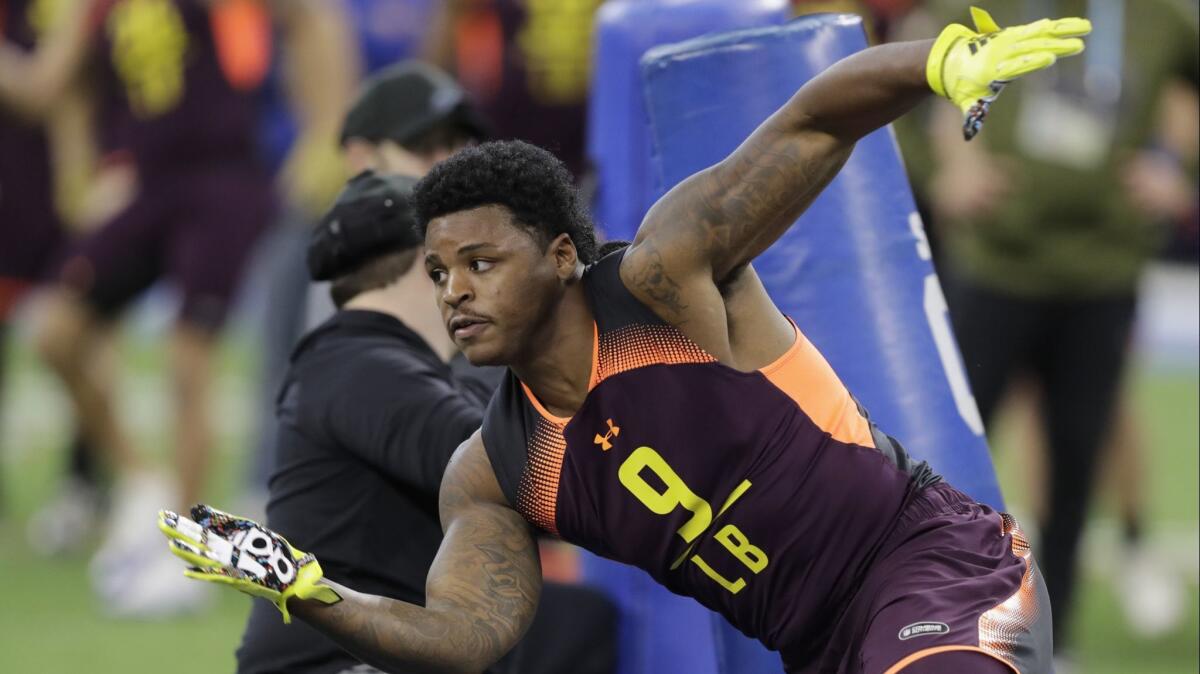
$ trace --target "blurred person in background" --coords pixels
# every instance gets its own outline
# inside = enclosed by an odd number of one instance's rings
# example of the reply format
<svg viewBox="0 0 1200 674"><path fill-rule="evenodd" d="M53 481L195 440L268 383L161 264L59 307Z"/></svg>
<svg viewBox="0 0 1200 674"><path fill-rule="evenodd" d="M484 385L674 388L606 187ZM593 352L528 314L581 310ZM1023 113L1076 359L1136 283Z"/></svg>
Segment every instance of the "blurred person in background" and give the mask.
<svg viewBox="0 0 1200 674"><path fill-rule="evenodd" d="M255 148L255 89L261 84L270 55L268 6L255 0L89 0L65 4L34 51L0 50L0 104L30 118L44 117L74 89L86 82L95 112L96 135L104 159L98 182L107 185L111 214L75 247L57 273L57 283L40 308L39 349L65 385L86 434L112 465L116 475L109 531L92 564L93 581L108 610L118 615L157 615L198 607L203 600L163 565L154 566L141 547L153 532L116 526L124 517L164 499L190 502L201 495L213 446L209 406L215 344L250 250L274 209L271 185ZM183 301L168 342L172 391L175 482L151 468L117 415L112 380L96 368L98 356L124 308L155 281L165 278L178 287ZM321 1L277 1L269 6L281 20L293 22L295 35L320 35ZM137 572L156 581L131 584Z"/></svg>
<svg viewBox="0 0 1200 674"><path fill-rule="evenodd" d="M590 88L592 35L595 13L604 0L446 0L436 18L426 50L427 58L453 73L478 102L486 118L494 125L497 139L520 139L545 148L561 159L579 182L586 181L585 140L588 95Z"/></svg>
<svg viewBox="0 0 1200 674"><path fill-rule="evenodd" d="M381 595L423 604L426 575L442 539L436 495L448 460L456 447L478 428L495 385L484 384L485 375L457 376L449 363L458 351L445 329L433 298L434 286L420 263L422 244L410 203L412 185L443 157L486 136L482 123L460 88L449 77L427 65L411 62L386 69L370 79L348 114L341 136L345 164L355 175L311 235L306 258L313 281L327 281L336 312L297 344L279 396L267 516L271 526L294 535L324 560L325 567ZM589 590L553 586L525 643L490 672L608 672L614 667L613 607ZM253 606L237 655L240 674L282 671L304 673L375 672L303 622L285 626L266 603Z"/></svg>
<svg viewBox="0 0 1200 674"><path fill-rule="evenodd" d="M4 396L5 344L19 305L46 276L74 228L85 228L92 223L82 216L82 195L95 163L86 109L79 95L71 95L44 120L26 118L0 105L0 403ZM69 550L89 524L97 506L97 465L80 429L74 429L68 465L70 478L51 506L34 515L30 529L30 544L38 553L53 554ZM9 47L29 52L64 3L60 0L0 0L0 39ZM0 515L6 506L0 493Z"/></svg>
<svg viewBox="0 0 1200 674"><path fill-rule="evenodd" d="M1002 24L1049 12L1085 12L1095 25L1085 56L1029 80L1030 86L1001 101L983 142L960 143L958 120L938 112L931 123L928 195L944 254L941 268L955 330L979 408L988 427L1015 376L1027 372L1039 389L1038 401L1048 447L1040 558L1054 610L1056 651L1067 649L1078 546L1104 444L1113 431L1115 401L1124 370L1140 272L1163 236L1150 222L1156 214L1150 205L1168 173L1174 185L1184 178L1177 163L1163 161L1162 151L1151 147L1157 106L1164 88L1174 79L1197 85L1197 18L1188 5L1168 0L1082 2L1029 0L1023 3L984 3ZM925 3L935 20L959 14L966 3L951 0Z"/></svg>
<svg viewBox="0 0 1200 674"><path fill-rule="evenodd" d="M288 125L289 140L298 136L298 141L273 161L282 166L282 192L292 204L294 195L306 195L309 202L322 206L343 178L336 154L335 134L351 88L357 78L344 21L335 5L307 0L299 3L267 4L252 2L227 2L214 22L239 24L237 8L255 13L261 6L272 11L277 37L271 59L275 73L305 73L305 77L275 77L289 80L282 96L296 117ZM122 161L96 165L94 136L90 116L89 88L85 81L75 81L47 118L54 134L54 160L59 208L75 229L88 231L114 217L131 199L133 188L131 175ZM105 507L95 456L79 432L69 451L67 475L54 496L29 519L30 546L44 555L75 551L89 542L86 534ZM253 34L238 30L235 24L224 31L236 33L225 40L224 62L231 63L253 56L262 46ZM53 12L71 8L70 0L34 0L27 11L45 28L53 22ZM111 363L101 364L102 336L95 337L92 379L110 378ZM37 199L36 191L20 198L21 203ZM121 155L110 151L109 159Z"/></svg>
<svg viewBox="0 0 1200 674"><path fill-rule="evenodd" d="M289 354L305 328L319 324L334 311L326 295L311 287L305 263L305 251L311 232L348 176L339 149L338 131L362 74L369 74L422 53L439 0L325 0L321 5L329 16L325 23L339 23L335 41L327 39L317 45L322 51L327 83L315 82L311 68L273 68L263 89L260 134L263 153L284 184L280 213L256 254L255 270L248 283L264 292L266 303L259 331L262 347L258 371L256 428L242 507L246 512L261 512L265 504L268 472L275 440L274 408L276 395L287 367ZM306 116L289 90L307 84L322 107L321 124L309 124L307 133L301 130Z"/></svg>
<svg viewBox="0 0 1200 674"><path fill-rule="evenodd" d="M1132 632L1145 638L1159 637L1177 628L1186 616L1186 593L1182 577L1147 543L1148 495L1146 477L1153 454L1148 446L1147 431L1135 404L1130 363L1122 374L1110 428L1101 451L1100 488L1111 497L1121 528L1122 555L1120 572L1113 575L1114 590L1124 610L1126 622ZM1187 260L1187 245L1195 246L1195 222L1198 208L1197 161L1200 156L1200 97L1195 87L1174 80L1163 90L1151 152L1140 153L1121 177L1130 199L1151 225L1160 227L1171 247L1160 252L1160 257L1180 257L1194 266L1196 257ZM1008 395L1001 409L1016 422L1022 437L1017 443L1025 469L1022 476L1028 483L1030 512L1039 519L1046 518L1046 456L1049 451L1042 430L1045 426L1036 384L1025 378Z"/></svg>

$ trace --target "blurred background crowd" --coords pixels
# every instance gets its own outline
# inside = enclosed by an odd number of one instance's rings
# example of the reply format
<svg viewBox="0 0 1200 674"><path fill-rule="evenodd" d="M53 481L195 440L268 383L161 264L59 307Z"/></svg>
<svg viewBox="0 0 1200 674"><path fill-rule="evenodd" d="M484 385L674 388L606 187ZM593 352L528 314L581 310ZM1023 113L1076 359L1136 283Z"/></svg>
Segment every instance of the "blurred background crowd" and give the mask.
<svg viewBox="0 0 1200 674"><path fill-rule="evenodd" d="M450 73L469 94L493 138L522 138L555 152L589 195L598 189L586 149L593 22L601 0L0 0L0 567L0 671L161 671L152 663L183 658L174 671L227 671L249 603L174 582L179 566L168 556L145 553L155 530L129 526L133 514L205 500L251 517L262 513L270 461L275 395L295 340L332 311L324 289L309 284L304 255L310 231L354 169L371 164L342 134L343 117L364 78L402 61L420 59ZM954 108L933 100L895 125L1008 504L1040 536L1039 557L1054 601L1056 641L1077 672L1195 672L1198 666L1200 322L1200 218L1197 165L1200 128L1196 0L1001 0L981 3L1004 25L1060 14L1089 16L1096 28L1083 55L1005 92L979 139L964 144ZM792 0L795 13L846 11L866 16L872 42L931 37L948 21L965 21L968 3L958 0ZM546 550L547 574L570 579L570 550ZM428 156L427 147L395 149Z"/></svg>

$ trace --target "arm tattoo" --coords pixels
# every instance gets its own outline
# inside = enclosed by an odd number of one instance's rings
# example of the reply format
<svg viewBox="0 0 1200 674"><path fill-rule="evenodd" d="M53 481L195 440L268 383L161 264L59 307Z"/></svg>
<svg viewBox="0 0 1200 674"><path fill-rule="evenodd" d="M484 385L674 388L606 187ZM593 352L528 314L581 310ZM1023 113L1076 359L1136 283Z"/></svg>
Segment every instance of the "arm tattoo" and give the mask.
<svg viewBox="0 0 1200 674"><path fill-rule="evenodd" d="M477 495L498 490L485 455L464 457L461 449L448 467L440 498L447 535L428 575L426 607L338 588L345 600L335 605L310 605L307 601L293 606L299 615L361 659L384 669L412 672L478 672L499 659L518 641L532 619L541 590L541 573L536 546L524 520L507 506Z"/></svg>
<svg viewBox="0 0 1200 674"><path fill-rule="evenodd" d="M747 262L773 243L791 224L803 209L837 172L846 157L839 152L829 152L820 162L813 157L810 145L767 127L752 136L745 145L726 162L699 176L694 199L682 200L680 221L690 223L696 230L695 236L712 255L714 278L723 278L730 269Z"/></svg>
<svg viewBox="0 0 1200 674"><path fill-rule="evenodd" d="M670 275L663 263L661 254L655 247L649 247L644 254L646 258L646 263L640 266L636 277L633 281L635 292L639 291L679 317L688 306L680 300L681 286Z"/></svg>

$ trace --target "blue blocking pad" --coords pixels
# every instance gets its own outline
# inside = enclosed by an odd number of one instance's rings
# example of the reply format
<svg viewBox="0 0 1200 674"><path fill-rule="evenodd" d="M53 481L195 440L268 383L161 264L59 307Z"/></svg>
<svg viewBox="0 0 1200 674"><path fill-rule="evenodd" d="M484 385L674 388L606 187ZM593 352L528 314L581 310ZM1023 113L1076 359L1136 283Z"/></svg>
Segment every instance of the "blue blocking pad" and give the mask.
<svg viewBox="0 0 1200 674"><path fill-rule="evenodd" d="M638 59L650 48L711 33L785 23L790 13L789 0L609 0L598 9L594 32L592 95L590 99L587 147L597 178L597 194L593 204L593 216L609 238L630 239L655 197L651 180L650 141Z"/></svg>

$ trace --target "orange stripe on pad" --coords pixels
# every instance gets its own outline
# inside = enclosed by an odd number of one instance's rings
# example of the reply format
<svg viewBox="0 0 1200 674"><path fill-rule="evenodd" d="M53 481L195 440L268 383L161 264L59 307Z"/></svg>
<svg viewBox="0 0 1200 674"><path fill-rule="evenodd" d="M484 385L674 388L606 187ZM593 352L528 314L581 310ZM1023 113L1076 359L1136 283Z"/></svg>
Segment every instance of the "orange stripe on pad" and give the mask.
<svg viewBox="0 0 1200 674"><path fill-rule="evenodd" d="M921 650L907 656L886 670L884 674L901 674L903 669L917 661L940 653L960 651L978 652L990 658L997 660L1010 668L1016 674L1021 674L1019 670L1010 663L978 647L965 645L946 645Z"/></svg>
<svg viewBox="0 0 1200 674"><path fill-rule="evenodd" d="M759 370L768 380L794 400L816 425L840 442L876 448L867 419L863 417L849 392L825 359L793 322L796 334L795 342L780 358Z"/></svg>

